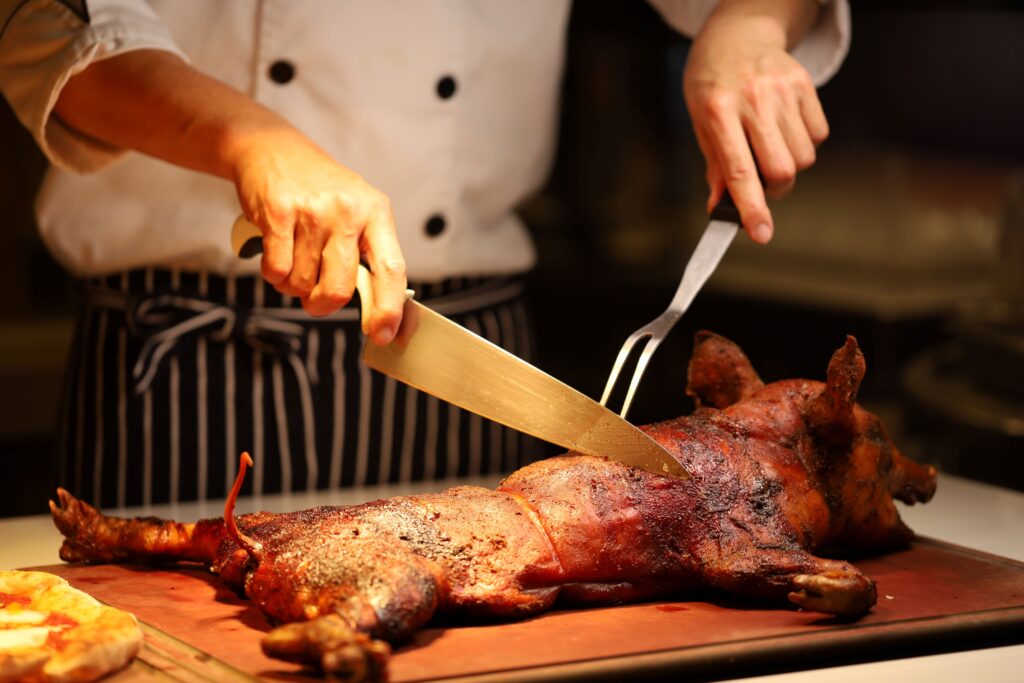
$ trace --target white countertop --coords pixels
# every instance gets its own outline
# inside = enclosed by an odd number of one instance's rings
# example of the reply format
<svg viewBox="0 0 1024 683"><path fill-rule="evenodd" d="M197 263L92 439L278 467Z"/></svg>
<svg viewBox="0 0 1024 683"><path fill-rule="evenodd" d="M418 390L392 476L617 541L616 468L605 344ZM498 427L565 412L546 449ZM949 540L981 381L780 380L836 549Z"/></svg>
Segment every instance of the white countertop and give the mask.
<svg viewBox="0 0 1024 683"><path fill-rule="evenodd" d="M904 519L918 534L962 545L1024 562L1024 494L942 473L935 498L929 504L900 508ZM749 683L850 683L870 680L874 683L921 681L940 683L974 680L996 683L1024 681L1024 647L1018 645L822 669L745 679ZM57 563L61 538L47 515L0 519L0 570ZM297 510L324 504L355 504L383 497L436 491L454 484L474 484L493 487L496 477L454 482L433 482L356 490L268 496L240 499L236 511L242 513L258 510L277 512ZM127 516L154 515L186 522L222 515L223 501L157 506L104 511L110 514Z"/></svg>

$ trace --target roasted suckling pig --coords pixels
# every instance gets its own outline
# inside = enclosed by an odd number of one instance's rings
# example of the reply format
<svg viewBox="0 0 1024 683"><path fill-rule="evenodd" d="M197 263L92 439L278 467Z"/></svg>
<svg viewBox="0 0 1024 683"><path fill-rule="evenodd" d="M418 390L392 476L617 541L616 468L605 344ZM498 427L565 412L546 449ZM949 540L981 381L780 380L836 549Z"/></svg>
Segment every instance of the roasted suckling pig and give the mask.
<svg viewBox="0 0 1024 683"><path fill-rule="evenodd" d="M909 503L928 501L935 491L936 471L908 460L896 449L879 419L854 403L866 364L852 336L830 359L826 381L784 380L765 385L738 346L718 335L698 333L688 372L688 392L699 406L692 415L650 425L644 430L684 464L689 480L662 477L609 460L571 453L534 463L508 476L496 490L459 486L437 494L392 498L349 507L322 507L285 514L257 513L233 517L233 504L244 466L223 518L192 523L107 517L61 489L51 514L65 539L59 555L69 562L201 562L254 602L278 627L262 640L269 655L308 663L346 681L385 677L390 644L399 643L438 614L510 619L535 614L560 604L609 604L680 595L699 587L711 587L756 600L794 603L800 608L853 618L867 612L877 600L873 581L848 562L814 556L815 549L862 551L904 547L914 536L901 520L892 498Z"/></svg>

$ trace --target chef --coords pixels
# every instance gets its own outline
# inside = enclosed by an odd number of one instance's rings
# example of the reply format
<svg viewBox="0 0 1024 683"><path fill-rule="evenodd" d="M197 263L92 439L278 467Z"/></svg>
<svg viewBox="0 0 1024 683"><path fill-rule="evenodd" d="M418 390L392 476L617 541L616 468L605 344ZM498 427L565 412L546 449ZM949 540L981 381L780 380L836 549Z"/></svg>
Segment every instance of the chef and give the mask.
<svg viewBox="0 0 1024 683"><path fill-rule="evenodd" d="M37 200L39 231L52 254L81 281L84 293L59 423L60 483L96 505L117 506L223 497L231 484L240 450L250 450L257 464L248 486L253 493L308 490L506 471L533 456L526 438L376 374L358 363L362 343L388 344L399 324L405 291L512 352L529 359L531 340L519 277L536 262L531 240L513 208L541 185L551 164L569 3L565 0L393 2L262 0L1 0L0 90L52 164ZM671 25L694 39L682 87L707 165L711 207L728 186L751 239L767 243L774 227L764 196L788 193L797 172L810 166L829 130L814 88L835 73L849 45L849 10L844 0L651 0ZM263 231L263 260L241 261L230 250L229 229L241 212ZM362 259L373 273L374 297L363 336L352 299L356 266Z"/></svg>

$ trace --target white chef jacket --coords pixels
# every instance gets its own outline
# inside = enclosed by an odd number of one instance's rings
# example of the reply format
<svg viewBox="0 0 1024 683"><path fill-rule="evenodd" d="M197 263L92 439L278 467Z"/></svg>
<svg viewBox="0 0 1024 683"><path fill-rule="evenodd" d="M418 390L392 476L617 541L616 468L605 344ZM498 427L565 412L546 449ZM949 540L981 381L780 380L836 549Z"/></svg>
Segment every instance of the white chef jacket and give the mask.
<svg viewBox="0 0 1024 683"><path fill-rule="evenodd" d="M258 262L238 260L230 251L228 231L240 209L231 183L112 147L69 128L51 113L65 82L93 62L136 49L158 49L176 53L201 70L237 88L281 114L333 156L390 196L410 279L427 282L453 276L496 275L526 271L536 261L532 242L513 208L543 183L552 161L569 1L565 0L335 0L27 0L0 0L0 90L52 163L37 201L38 224L47 247L74 275L89 276L149 266L202 270L224 275L257 273ZM819 85L836 71L848 48L850 30L847 0L825 3L817 24L793 51ZM714 0L650 0L673 27L693 36L714 5Z"/></svg>

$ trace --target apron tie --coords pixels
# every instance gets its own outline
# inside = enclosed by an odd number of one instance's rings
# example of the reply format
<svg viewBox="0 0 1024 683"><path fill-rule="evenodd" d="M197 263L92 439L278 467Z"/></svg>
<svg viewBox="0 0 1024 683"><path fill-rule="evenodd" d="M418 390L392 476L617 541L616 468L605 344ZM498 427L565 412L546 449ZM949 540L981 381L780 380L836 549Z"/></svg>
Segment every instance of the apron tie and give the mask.
<svg viewBox="0 0 1024 683"><path fill-rule="evenodd" d="M275 317L270 309L240 309L200 298L170 294L136 298L125 309L128 329L145 341L132 371L136 394L143 394L148 390L167 359L183 341L205 335L219 343L233 339L244 342L256 350L272 355L287 356L305 393L308 389L310 380L303 363L297 361L307 332L300 323Z"/></svg>

